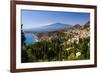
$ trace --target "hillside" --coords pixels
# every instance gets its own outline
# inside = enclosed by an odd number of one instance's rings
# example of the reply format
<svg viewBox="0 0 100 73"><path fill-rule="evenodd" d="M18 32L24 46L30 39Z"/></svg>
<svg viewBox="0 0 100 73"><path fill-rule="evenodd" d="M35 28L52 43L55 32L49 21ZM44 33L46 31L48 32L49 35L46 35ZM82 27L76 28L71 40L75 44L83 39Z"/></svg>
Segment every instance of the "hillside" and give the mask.
<svg viewBox="0 0 100 73"><path fill-rule="evenodd" d="M90 30L89 32L90 28L89 25L91 24L87 23L81 26L79 25L72 26L74 27L59 30L55 31L43 32L36 32L34 33L33 31L33 35L34 34L38 37L38 41L36 43L28 45L26 51L25 49L26 53L25 53L28 57L28 61L26 62L40 62L55 61L61 61L76 60L85 60L90 59L90 43L89 45L90 41Z"/></svg>
<svg viewBox="0 0 100 73"><path fill-rule="evenodd" d="M54 39L55 38L55 39L60 36L60 37L62 37L67 40L67 43L68 41L73 42L76 41L79 42L79 38L82 38L83 39L83 38L86 38L90 36L90 31L89 30L91 29L89 28L89 24L85 24L86 25L80 26L79 24L77 24L76 25L70 28L68 28L68 29L66 28L66 29L58 30L58 31L49 31L49 32L43 32L43 33L35 33L36 36L38 37L38 40L50 40L50 39ZM68 40L67 39L68 39Z"/></svg>

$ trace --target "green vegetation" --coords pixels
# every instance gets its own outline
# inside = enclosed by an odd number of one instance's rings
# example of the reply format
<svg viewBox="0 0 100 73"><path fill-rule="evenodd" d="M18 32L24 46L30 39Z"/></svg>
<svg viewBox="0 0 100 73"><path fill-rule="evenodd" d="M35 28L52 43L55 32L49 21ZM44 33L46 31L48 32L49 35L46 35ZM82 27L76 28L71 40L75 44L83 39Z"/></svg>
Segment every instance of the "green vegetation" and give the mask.
<svg viewBox="0 0 100 73"><path fill-rule="evenodd" d="M78 60L89 59L90 57L90 51L89 51L90 49L88 45L89 41L90 41L89 38L88 36L88 38L80 39L79 44L75 43L75 42L72 44L67 45L63 45L61 44L67 41L65 40L63 40L59 35L58 37L60 38L55 38L50 41L46 40L39 41L34 44L31 44L27 46L26 47L25 51L24 49L22 55L23 55L23 59L27 62L39 62L52 61L56 61L71 60ZM80 54L77 56L78 51Z"/></svg>
<svg viewBox="0 0 100 73"><path fill-rule="evenodd" d="M40 62L55 61L61 61L76 60L85 60L90 59L90 36L82 35L83 33L81 34L77 33L78 31L76 33L76 31L74 32L75 29L71 30L73 29L64 29L66 30L56 31L48 32L48 36L46 37L49 37L45 39L45 38L41 40L38 40L36 43L28 45L25 45L24 41L25 41L25 37L24 39L22 42L22 62ZM81 31L83 32L87 30L88 32L87 28L90 26L85 26L82 30L80 26L79 31ZM23 36L21 37L24 37L24 33ZM86 34L88 33L87 31ZM74 38L77 37L79 38Z"/></svg>
<svg viewBox="0 0 100 73"><path fill-rule="evenodd" d="M22 47L21 52L21 62L28 62L28 56L26 48L25 50L25 44L26 46L25 42L26 38L25 39L24 33L22 29L23 24L22 26L21 24L21 49Z"/></svg>

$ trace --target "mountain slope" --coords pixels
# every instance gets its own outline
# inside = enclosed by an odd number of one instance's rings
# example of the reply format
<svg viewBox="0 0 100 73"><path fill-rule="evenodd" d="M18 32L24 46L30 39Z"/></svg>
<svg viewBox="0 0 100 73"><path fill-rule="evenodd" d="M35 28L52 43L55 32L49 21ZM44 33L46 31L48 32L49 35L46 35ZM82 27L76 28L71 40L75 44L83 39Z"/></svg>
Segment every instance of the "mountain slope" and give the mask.
<svg viewBox="0 0 100 73"><path fill-rule="evenodd" d="M56 23L52 24L40 27L39 28L35 28L24 30L24 32L46 32L53 31L62 30L63 29L72 27L72 25L60 23Z"/></svg>

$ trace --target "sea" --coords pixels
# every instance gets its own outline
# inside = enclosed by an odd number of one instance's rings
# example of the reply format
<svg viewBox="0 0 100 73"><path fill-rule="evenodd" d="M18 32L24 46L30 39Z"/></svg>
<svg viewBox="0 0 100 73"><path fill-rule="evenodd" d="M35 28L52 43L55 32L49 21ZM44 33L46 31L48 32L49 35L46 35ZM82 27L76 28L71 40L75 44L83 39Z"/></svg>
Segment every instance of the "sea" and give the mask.
<svg viewBox="0 0 100 73"><path fill-rule="evenodd" d="M26 40L25 41L26 45L33 44L37 41L36 36L32 33L25 33L25 36Z"/></svg>

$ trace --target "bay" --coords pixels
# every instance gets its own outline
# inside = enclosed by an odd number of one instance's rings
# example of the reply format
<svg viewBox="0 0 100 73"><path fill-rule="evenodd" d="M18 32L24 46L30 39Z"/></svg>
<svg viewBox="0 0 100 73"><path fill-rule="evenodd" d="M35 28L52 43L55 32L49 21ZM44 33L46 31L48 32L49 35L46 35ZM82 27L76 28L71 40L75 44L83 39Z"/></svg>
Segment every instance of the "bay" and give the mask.
<svg viewBox="0 0 100 73"><path fill-rule="evenodd" d="M26 45L33 44L35 43L37 39L36 40L36 36L32 33L25 33L25 36L26 40L25 41Z"/></svg>

